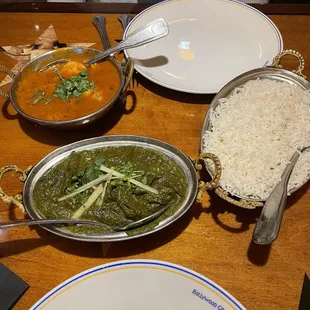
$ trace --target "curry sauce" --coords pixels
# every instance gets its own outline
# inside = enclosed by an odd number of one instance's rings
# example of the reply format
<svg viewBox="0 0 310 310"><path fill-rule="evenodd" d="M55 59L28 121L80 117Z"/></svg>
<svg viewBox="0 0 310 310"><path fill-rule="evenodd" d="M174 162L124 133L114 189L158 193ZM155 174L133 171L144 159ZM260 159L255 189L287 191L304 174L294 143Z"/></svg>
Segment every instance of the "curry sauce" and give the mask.
<svg viewBox="0 0 310 310"><path fill-rule="evenodd" d="M110 60L105 60L98 63L88 66L85 71L80 70L76 76L68 74L68 70L62 70L66 64L59 64L42 72L29 72L20 82L16 91L16 98L19 106L23 112L33 117L44 120L53 121L65 121L79 118L93 113L105 106L117 93L120 87L120 75L118 69ZM84 55L71 56L71 60L75 60L81 63L89 59Z"/></svg>

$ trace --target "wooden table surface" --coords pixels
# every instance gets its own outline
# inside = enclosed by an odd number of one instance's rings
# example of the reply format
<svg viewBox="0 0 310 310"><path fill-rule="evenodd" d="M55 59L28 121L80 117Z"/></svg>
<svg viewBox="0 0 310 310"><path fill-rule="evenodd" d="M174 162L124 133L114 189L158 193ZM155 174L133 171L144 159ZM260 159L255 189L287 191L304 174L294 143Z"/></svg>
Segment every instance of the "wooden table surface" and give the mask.
<svg viewBox="0 0 310 310"><path fill-rule="evenodd" d="M110 247L104 244L76 242L54 235L39 227L33 228L26 227L0 231L0 261L27 282L30 287L13 309L27 309L51 289L68 278L84 270L105 263L132 258L155 259L176 263L199 272L220 285L238 299L247 309L297 309L305 273L310 274L310 256L309 252L310 236L310 192L307 185L288 199L288 208L285 213L280 234L273 246L257 246L251 243L252 233L259 211L245 210L232 206L211 193L205 196L201 204L195 203L184 216L168 228L146 237L124 242L113 243ZM127 113L117 107L97 124L85 130L70 132L59 132L40 127L19 117L9 103L1 98L0 129L0 166L16 164L22 168L35 164L51 151L65 144L89 137L118 134L144 135L170 143L192 157L197 157L199 150L200 132L205 114L214 95L197 95L178 93L158 86L138 76L139 85L131 89L126 105ZM60 42L95 42L97 47L101 48L99 37L90 20L94 14L0 13L0 46L32 43L49 25L53 24ZM270 17L282 32L285 48L294 48L304 56L306 63L305 75L310 76L310 16L275 15ZM107 24L111 42L122 37L122 29L117 19L118 15L107 15ZM19 219L24 217L18 208L8 206L0 201L0 221ZM20 192L22 187L16 176L7 175L0 186L11 195ZM0 53L0 63L12 68L16 61ZM287 60L288 67L294 65Z"/></svg>

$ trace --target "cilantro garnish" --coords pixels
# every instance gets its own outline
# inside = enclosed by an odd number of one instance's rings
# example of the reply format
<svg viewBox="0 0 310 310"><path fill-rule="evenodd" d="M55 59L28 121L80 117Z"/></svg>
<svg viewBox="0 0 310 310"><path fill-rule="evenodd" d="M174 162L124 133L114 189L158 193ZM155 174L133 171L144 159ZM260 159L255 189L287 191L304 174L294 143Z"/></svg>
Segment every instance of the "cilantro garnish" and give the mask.
<svg viewBox="0 0 310 310"><path fill-rule="evenodd" d="M87 77L88 77L88 73L87 71L83 71L79 73L79 74L68 79L65 79L61 78L61 82L60 83L56 88L56 89L54 93L54 97L57 97L62 99L66 99L79 96L86 91L94 89L95 85L95 83L89 81Z"/></svg>
<svg viewBox="0 0 310 310"><path fill-rule="evenodd" d="M33 95L28 98L32 98L36 96L37 96L30 104L36 104L41 100L44 98L45 92L43 89L38 89ZM39 96L36 95L40 94Z"/></svg>

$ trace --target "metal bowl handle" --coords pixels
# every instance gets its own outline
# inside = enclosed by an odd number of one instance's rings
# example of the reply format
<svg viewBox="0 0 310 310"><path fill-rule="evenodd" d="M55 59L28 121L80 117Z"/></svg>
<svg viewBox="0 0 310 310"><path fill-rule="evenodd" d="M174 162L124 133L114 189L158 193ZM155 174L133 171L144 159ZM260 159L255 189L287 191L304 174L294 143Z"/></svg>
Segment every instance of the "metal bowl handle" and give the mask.
<svg viewBox="0 0 310 310"><path fill-rule="evenodd" d="M262 207L264 203L256 201L251 201L244 199L242 199L238 200L230 196L229 193L220 187L218 187L215 189L215 193L220 197L230 203L236 206L246 209L254 209L258 207Z"/></svg>
<svg viewBox="0 0 310 310"><path fill-rule="evenodd" d="M280 63L281 58L286 55L290 55L295 57L298 59L299 63L299 65L297 69L292 71L305 79L307 78L302 72L305 66L305 62L303 57L300 53L295 50L291 49L287 50L285 50L283 51L274 58L272 63L270 67L278 68L282 68L282 67Z"/></svg>
<svg viewBox="0 0 310 310"><path fill-rule="evenodd" d="M197 200L200 201L203 193L206 190L210 190L214 189L215 193L224 200L236 206L248 209L254 209L257 207L263 207L263 202L250 201L243 199L237 200L230 196L229 193L224 190L219 186L218 186L222 171L221 164L219 158L215 154L209 153L202 153L195 162L195 167L197 172L197 176L199 181L199 189L197 197ZM205 163L204 159L210 159L214 162L215 171L211 181L206 183L201 180L200 173L202 169L202 164L199 162L203 161Z"/></svg>
<svg viewBox="0 0 310 310"><path fill-rule="evenodd" d="M126 64L124 66L123 71L124 77L125 75L125 80L126 80L121 92L122 93L124 94L129 86L132 79L132 78L134 71L134 61L130 58L128 58Z"/></svg>
<svg viewBox="0 0 310 310"><path fill-rule="evenodd" d="M201 153L198 158L195 162L195 166L198 180L199 180L199 189L197 197L198 202L199 201L204 191L209 190L211 190L217 187L220 179L222 170L220 161L218 157L214 154L210 153ZM215 169L214 173L210 182L205 182L201 180L200 171L201 171L203 166L200 162L202 161L205 163L204 159L209 159L213 161Z"/></svg>
<svg viewBox="0 0 310 310"><path fill-rule="evenodd" d="M22 182L25 182L29 173L33 166L29 166L27 169L23 170L19 168L15 165L8 165L1 168L0 169L0 183L5 173L10 172L12 172L20 174L19 180ZM2 199L5 203L9 205L13 204L19 207L22 212L24 213L26 212L24 207L22 203L22 197L19 193L13 197L14 196L9 196L5 194L0 184L0 199Z"/></svg>
<svg viewBox="0 0 310 310"><path fill-rule="evenodd" d="M15 76L15 75L11 70L6 67L2 65L0 65L0 72L3 72L7 74L13 79ZM8 92L5 90L1 88L0 89L0 96L4 97L4 98L8 99L10 96L9 92Z"/></svg>

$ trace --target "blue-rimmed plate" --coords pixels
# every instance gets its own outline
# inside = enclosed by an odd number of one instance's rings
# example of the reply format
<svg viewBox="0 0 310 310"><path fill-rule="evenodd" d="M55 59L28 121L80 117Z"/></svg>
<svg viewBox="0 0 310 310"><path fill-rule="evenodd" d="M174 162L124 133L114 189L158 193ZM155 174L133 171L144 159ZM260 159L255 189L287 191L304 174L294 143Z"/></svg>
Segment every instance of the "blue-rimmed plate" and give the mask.
<svg viewBox="0 0 310 310"><path fill-rule="evenodd" d="M136 70L146 78L160 85L176 90L191 93L216 93L232 79L244 72L267 65L277 55L282 51L283 44L281 34L273 22L265 15L258 10L241 2L233 0L168 0L152 6L136 16L126 29L124 38L140 27L160 17L164 18L169 23L170 33L164 38L140 47L126 51L126 55L134 59Z"/></svg>
<svg viewBox="0 0 310 310"><path fill-rule="evenodd" d="M87 309L98 310L122 310L126 309L131 310L186 310L193 309L198 310L215 309L219 310L246 309L238 301L222 288L207 278L193 271L178 265L160 261L150 260L126 260L99 266L85 271L71 278L58 286L48 293L31 308L31 310L45 309L46 310L62 310L66 309L83 310Z"/></svg>

